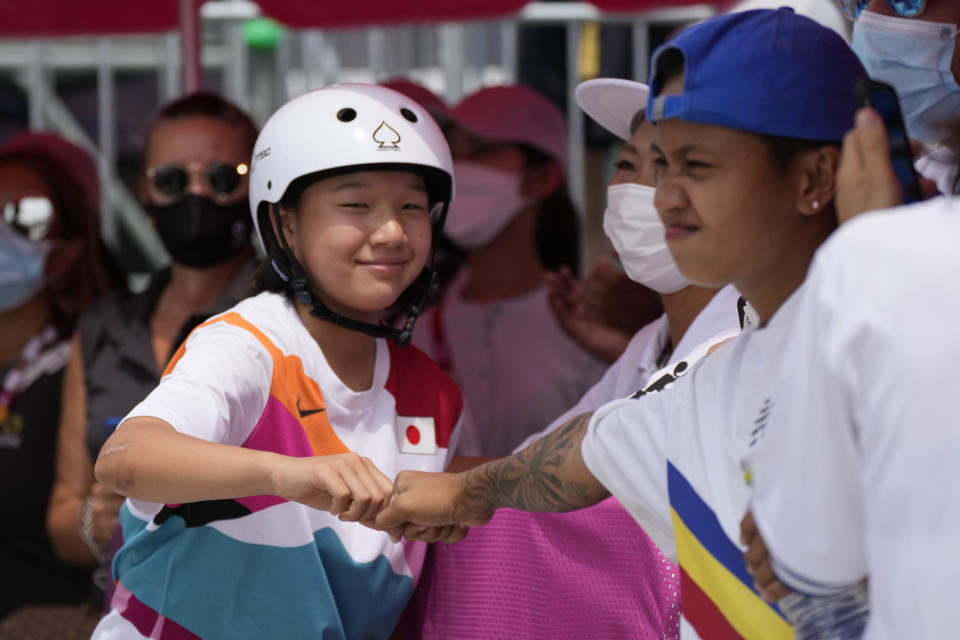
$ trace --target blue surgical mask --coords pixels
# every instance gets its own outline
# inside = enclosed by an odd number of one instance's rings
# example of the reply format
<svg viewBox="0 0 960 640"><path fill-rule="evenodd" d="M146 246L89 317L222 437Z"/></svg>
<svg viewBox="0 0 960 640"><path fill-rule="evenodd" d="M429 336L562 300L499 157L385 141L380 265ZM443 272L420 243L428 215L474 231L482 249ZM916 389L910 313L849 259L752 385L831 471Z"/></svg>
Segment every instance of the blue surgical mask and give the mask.
<svg viewBox="0 0 960 640"><path fill-rule="evenodd" d="M863 13L855 24L851 45L872 79L893 85L899 97L908 133L912 139L927 142L940 140L946 137L946 132L941 130L942 123L956 116L960 111L960 89L950 68L957 38L957 26L952 24L886 16L867 11Z"/></svg>
<svg viewBox="0 0 960 640"><path fill-rule="evenodd" d="M0 222L0 312L11 310L17 308L28 300L43 287L45 263L49 247L45 241L31 241L16 233L6 223Z"/></svg>

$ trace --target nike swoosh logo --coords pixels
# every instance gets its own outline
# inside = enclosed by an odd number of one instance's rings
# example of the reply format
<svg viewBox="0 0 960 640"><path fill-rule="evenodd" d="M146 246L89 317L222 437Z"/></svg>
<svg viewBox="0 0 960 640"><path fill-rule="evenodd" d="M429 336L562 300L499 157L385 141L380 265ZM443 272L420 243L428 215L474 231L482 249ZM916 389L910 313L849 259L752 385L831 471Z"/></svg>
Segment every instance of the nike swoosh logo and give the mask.
<svg viewBox="0 0 960 640"><path fill-rule="evenodd" d="M305 410L300 407L300 399L298 398L296 405L300 418L304 418L314 414L319 413L325 411L325 408L313 409L309 409Z"/></svg>

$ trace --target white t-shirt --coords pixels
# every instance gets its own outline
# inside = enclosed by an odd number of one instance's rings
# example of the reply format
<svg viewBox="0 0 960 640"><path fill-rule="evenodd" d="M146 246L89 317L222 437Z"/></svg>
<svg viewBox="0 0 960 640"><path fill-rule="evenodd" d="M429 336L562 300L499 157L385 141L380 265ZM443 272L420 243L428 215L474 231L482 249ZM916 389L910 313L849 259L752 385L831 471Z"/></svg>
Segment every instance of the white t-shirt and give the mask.
<svg viewBox="0 0 960 640"><path fill-rule="evenodd" d="M638 391L645 388L657 371L657 359L669 339L669 327L665 314L639 330L630 341L624 352L607 370L599 381L589 389L576 405L554 420L547 429L531 436L517 447L515 451L522 450L534 441L553 431L578 415L593 410L615 399L625 398ZM731 284L717 292L695 318L663 366L671 371L678 362L687 360L702 345L715 345L739 334L740 330L738 308L739 292Z"/></svg>
<svg viewBox="0 0 960 640"><path fill-rule="evenodd" d="M609 403L594 413L582 444L582 456L591 473L623 504L668 558L676 560L681 568L682 600L681 638L718 637L721 631L751 639L792 638L792 630L777 610L764 602L752 588L752 580L747 574L739 541L741 520L746 511L751 492L744 463L773 400L773 373L778 370L779 357L789 337L795 300L793 296L783 304L765 328L745 328L737 339L719 346L716 351L693 366L680 370L668 390Z"/></svg>
<svg viewBox="0 0 960 640"><path fill-rule="evenodd" d="M271 637L388 637L412 593L426 550L424 543L393 543L385 533L341 521L334 515L274 496L254 496L177 505L128 500L121 512L124 543L113 564L118 584L110 612L93 635L98 640L152 637L150 630L164 629L178 637L261 637L267 628ZM401 470L443 471L454 447L462 402L457 386L419 350L377 340L372 388L358 392L349 389L335 374L288 299L276 294L264 293L244 301L196 329L173 358L158 387L127 416L159 417L181 432L209 441L300 457L352 452L367 457L391 479Z"/></svg>
<svg viewBox="0 0 960 640"><path fill-rule="evenodd" d="M516 445L551 422L558 415L575 404L603 373L605 365L582 348L563 332L549 306L546 286L541 286L526 294L496 301L477 303L462 298L462 289L468 276L465 269L451 284L446 294L417 322L413 342L442 366L448 360L448 371L461 387L471 419L465 423L456 454L471 456L507 456Z"/></svg>
<svg viewBox="0 0 960 640"><path fill-rule="evenodd" d="M943 197L928 202L862 216L843 226L818 252L797 309L796 330L784 358L781 388L764 440L752 459L755 475L754 514L782 581L799 590L822 594L869 576L871 611L866 638L944 638L957 636L956 577L960 572L960 423L954 401L960 397L960 249L960 198Z"/></svg>

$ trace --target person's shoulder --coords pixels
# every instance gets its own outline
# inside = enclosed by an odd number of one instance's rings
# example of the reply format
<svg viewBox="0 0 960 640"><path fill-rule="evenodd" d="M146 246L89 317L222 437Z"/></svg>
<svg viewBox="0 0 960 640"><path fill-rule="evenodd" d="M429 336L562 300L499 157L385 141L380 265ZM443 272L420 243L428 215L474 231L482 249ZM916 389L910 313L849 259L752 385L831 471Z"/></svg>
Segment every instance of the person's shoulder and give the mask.
<svg viewBox="0 0 960 640"><path fill-rule="evenodd" d="M283 351L290 351L291 336L295 334L295 325L301 322L287 300L281 295L273 293L261 293L241 300L231 307L211 317L197 327L195 333L231 335L250 335L270 350L275 347Z"/></svg>
<svg viewBox="0 0 960 640"><path fill-rule="evenodd" d="M857 258L863 253L875 254L878 249L892 251L905 255L909 252L921 253L944 244L955 247L955 240L960 229L960 196L940 196L926 201L863 214L843 224L824 244L818 252L819 261Z"/></svg>
<svg viewBox="0 0 960 640"><path fill-rule="evenodd" d="M941 196L927 201L859 215L841 226L817 251L807 278L817 293L809 295L820 300L833 300L836 304L848 309L861 303L869 305L877 302L876 297L887 299L904 290L931 287L939 290L944 280L944 275L960 269L960 253L956 249L956 238L960 236L960 197Z"/></svg>
<svg viewBox="0 0 960 640"><path fill-rule="evenodd" d="M193 366L218 367L218 374L222 377L244 378L260 375L271 368L274 358L279 352L276 345L275 333L263 320L270 317L263 300L257 300L260 296L244 300L227 310L210 318L196 327L181 345L168 364L164 374L172 372L185 357L191 361ZM249 366L252 362L262 363L262 367Z"/></svg>
<svg viewBox="0 0 960 640"><path fill-rule="evenodd" d="M281 294L270 292L263 292L246 297L236 302L230 307L226 309L223 313L235 312L251 316L264 316L269 317L287 305L287 298Z"/></svg>
<svg viewBox="0 0 960 640"><path fill-rule="evenodd" d="M149 324L149 317L159 295L159 288L151 284L147 289L135 292L125 288L114 290L81 314L78 319L76 329L82 344L86 346L97 344L104 334L111 335L116 334L118 328Z"/></svg>
<svg viewBox="0 0 960 640"><path fill-rule="evenodd" d="M111 292L99 300L83 313L82 317L87 323L92 323L112 317L124 315L128 317L130 311L135 307L137 303L151 297L151 290L133 292L125 288L121 288Z"/></svg>
<svg viewBox="0 0 960 640"><path fill-rule="evenodd" d="M244 320L259 327L278 327L287 325L292 321L300 321L288 299L278 293L264 292L241 299L210 318L209 322L240 317Z"/></svg>

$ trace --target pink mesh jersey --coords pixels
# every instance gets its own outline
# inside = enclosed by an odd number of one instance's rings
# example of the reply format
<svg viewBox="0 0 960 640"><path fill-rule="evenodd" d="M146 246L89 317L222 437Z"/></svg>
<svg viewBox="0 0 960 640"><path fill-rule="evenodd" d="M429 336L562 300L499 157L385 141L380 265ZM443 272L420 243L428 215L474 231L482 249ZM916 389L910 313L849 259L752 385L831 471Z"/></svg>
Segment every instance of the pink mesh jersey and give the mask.
<svg viewBox="0 0 960 640"><path fill-rule="evenodd" d="M502 508L485 527L473 529L462 543L432 545L413 597L397 629L397 637L407 639L542 638L580 640L584 638L627 638L656 640L679 638L680 572L662 554L617 500L610 498L593 507L566 514L534 514Z"/></svg>

